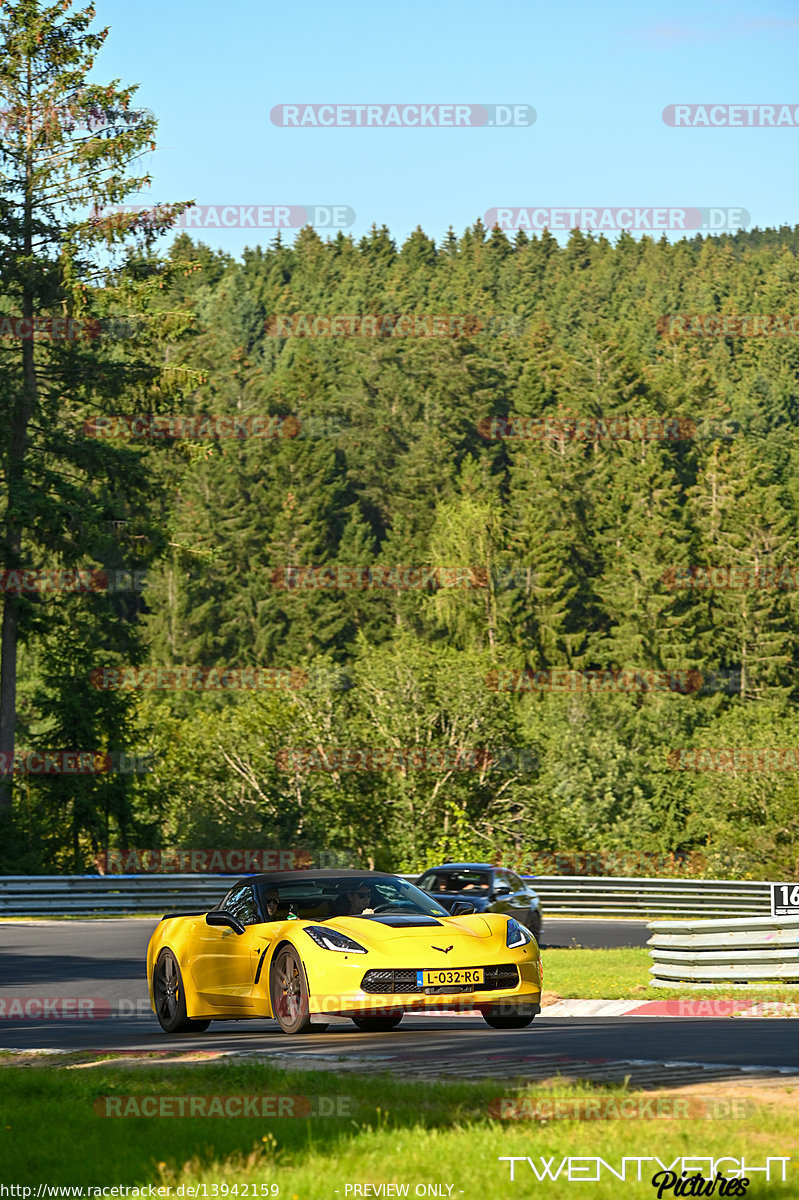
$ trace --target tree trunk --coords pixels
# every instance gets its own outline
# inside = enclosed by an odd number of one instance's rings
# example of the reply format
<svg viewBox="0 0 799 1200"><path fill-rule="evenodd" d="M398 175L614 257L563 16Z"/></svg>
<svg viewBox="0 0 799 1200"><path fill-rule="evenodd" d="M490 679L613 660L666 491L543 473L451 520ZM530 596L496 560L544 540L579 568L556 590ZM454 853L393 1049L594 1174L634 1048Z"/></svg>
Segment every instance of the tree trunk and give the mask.
<svg viewBox="0 0 799 1200"><path fill-rule="evenodd" d="M28 68L28 116L25 194L23 216L23 255L29 271L22 288L22 354L23 382L21 399L14 405L11 436L11 452L7 475L8 512L3 548L6 568L19 568L21 564L23 525L25 466L29 425L37 394L37 381L35 367L33 329L35 281L33 275L33 116L31 74ZM0 777L0 815L9 813L12 801L12 777L16 722L17 657L19 625L19 598L7 591L4 599L0 655L0 751L6 771Z"/></svg>

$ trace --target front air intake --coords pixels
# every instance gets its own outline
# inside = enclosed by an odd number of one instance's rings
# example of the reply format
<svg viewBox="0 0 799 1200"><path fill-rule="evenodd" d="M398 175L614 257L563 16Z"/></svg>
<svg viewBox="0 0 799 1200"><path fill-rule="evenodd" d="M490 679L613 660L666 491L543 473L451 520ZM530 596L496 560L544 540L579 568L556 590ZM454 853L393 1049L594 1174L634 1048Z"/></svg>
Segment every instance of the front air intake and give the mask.
<svg viewBox="0 0 799 1200"><path fill-rule="evenodd" d="M425 988L417 983L418 969L404 968L400 969L371 969L364 974L361 987L364 992L372 994L424 994ZM515 964L502 964L485 967L484 983L468 990L486 991L511 989L517 986L519 981L518 969Z"/></svg>

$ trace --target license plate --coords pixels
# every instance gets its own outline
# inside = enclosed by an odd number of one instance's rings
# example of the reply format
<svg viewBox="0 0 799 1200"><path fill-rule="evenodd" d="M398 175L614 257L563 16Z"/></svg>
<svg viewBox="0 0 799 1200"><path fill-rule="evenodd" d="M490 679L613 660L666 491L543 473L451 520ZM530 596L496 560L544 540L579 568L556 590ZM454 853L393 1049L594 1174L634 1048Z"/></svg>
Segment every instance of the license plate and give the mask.
<svg viewBox="0 0 799 1200"><path fill-rule="evenodd" d="M458 986L482 984L484 980L484 969L444 969L417 971L417 986L431 987Z"/></svg>

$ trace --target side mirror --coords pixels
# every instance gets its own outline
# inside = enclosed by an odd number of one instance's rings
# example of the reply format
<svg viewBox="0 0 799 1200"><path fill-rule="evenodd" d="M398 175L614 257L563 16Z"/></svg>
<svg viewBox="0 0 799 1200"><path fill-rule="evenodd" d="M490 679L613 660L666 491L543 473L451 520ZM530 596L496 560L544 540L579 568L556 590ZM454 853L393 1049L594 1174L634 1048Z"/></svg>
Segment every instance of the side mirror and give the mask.
<svg viewBox="0 0 799 1200"><path fill-rule="evenodd" d="M457 900L452 904L449 916L467 915L476 911L475 906L471 901Z"/></svg>
<svg viewBox="0 0 799 1200"><path fill-rule="evenodd" d="M212 910L206 914L206 922L209 926L230 928L238 935L244 934L246 927L234 916L230 913L224 910Z"/></svg>
<svg viewBox="0 0 799 1200"><path fill-rule="evenodd" d="M502 884L496 886L492 894L494 898L498 898L512 894L512 890L509 886Z"/></svg>

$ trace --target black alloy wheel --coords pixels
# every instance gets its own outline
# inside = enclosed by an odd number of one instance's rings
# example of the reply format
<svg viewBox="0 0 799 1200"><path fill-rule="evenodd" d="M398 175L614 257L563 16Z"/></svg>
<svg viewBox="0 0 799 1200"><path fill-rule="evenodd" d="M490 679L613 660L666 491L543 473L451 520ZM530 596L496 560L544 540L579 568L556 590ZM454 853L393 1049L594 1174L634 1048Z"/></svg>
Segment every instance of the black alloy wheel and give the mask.
<svg viewBox="0 0 799 1200"><path fill-rule="evenodd" d="M190 1019L187 1014L185 992L180 968L176 958L171 950L165 949L160 953L154 969L153 990L156 1016L163 1030L169 1034L178 1033L202 1032L210 1026L210 1020Z"/></svg>

